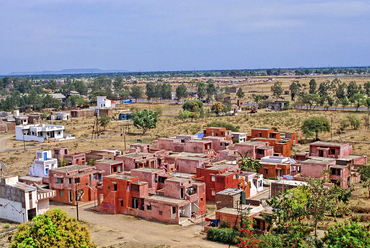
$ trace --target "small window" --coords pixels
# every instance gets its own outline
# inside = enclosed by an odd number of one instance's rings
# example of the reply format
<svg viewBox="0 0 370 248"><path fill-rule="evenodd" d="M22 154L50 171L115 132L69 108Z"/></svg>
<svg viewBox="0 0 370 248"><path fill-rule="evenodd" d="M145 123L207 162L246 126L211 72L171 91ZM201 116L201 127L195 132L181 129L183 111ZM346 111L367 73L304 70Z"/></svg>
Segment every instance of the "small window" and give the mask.
<svg viewBox="0 0 370 248"><path fill-rule="evenodd" d="M29 193L29 200L32 200L32 193Z"/></svg>
<svg viewBox="0 0 370 248"><path fill-rule="evenodd" d="M159 211L159 215L162 215L163 213L163 211Z"/></svg>
<svg viewBox="0 0 370 248"><path fill-rule="evenodd" d="M119 165L118 168L118 172L121 172L121 165Z"/></svg>
<svg viewBox="0 0 370 248"><path fill-rule="evenodd" d="M265 169L265 173L267 176L268 172L268 169Z"/></svg>
<svg viewBox="0 0 370 248"><path fill-rule="evenodd" d="M62 184L63 182L63 178L57 178L57 182L58 184Z"/></svg>
<svg viewBox="0 0 370 248"><path fill-rule="evenodd" d="M96 180L97 178L97 174L93 174L93 179Z"/></svg>
<svg viewBox="0 0 370 248"><path fill-rule="evenodd" d="M113 187L114 187L114 191L117 191L117 184L114 184Z"/></svg>
<svg viewBox="0 0 370 248"><path fill-rule="evenodd" d="M214 196L215 196L215 190L211 190L211 195Z"/></svg>
<svg viewBox="0 0 370 248"><path fill-rule="evenodd" d="M60 190L59 193L60 197L63 197L63 190Z"/></svg>
<svg viewBox="0 0 370 248"><path fill-rule="evenodd" d="M130 192L130 185L127 185L127 192Z"/></svg>
<svg viewBox="0 0 370 248"><path fill-rule="evenodd" d="M215 181L215 176L211 176L211 181L215 182L213 181Z"/></svg>
<svg viewBox="0 0 370 248"><path fill-rule="evenodd" d="M108 190L112 189L110 188L112 187L108 186Z"/></svg>
<svg viewBox="0 0 370 248"><path fill-rule="evenodd" d="M164 183L166 178L164 177L159 177L159 183Z"/></svg>
<svg viewBox="0 0 370 248"><path fill-rule="evenodd" d="M152 209L151 205L147 205L147 211L151 211Z"/></svg>
<svg viewBox="0 0 370 248"><path fill-rule="evenodd" d="M121 200L120 203L121 203L121 207L123 207L123 200Z"/></svg>
<svg viewBox="0 0 370 248"><path fill-rule="evenodd" d="M332 155L335 155L335 149L332 149L330 150Z"/></svg>
<svg viewBox="0 0 370 248"><path fill-rule="evenodd" d="M112 170L113 168L113 172L117 172L117 167L113 167Z"/></svg>
<svg viewBox="0 0 370 248"><path fill-rule="evenodd" d="M49 169L47 167L45 170L45 174L48 175L48 173Z"/></svg>
<svg viewBox="0 0 370 248"><path fill-rule="evenodd" d="M80 178L75 178L75 184L81 183L80 182Z"/></svg>
<svg viewBox="0 0 370 248"><path fill-rule="evenodd" d="M72 179L70 178L68 178L68 183L71 184L72 184Z"/></svg>
<svg viewBox="0 0 370 248"><path fill-rule="evenodd" d="M203 201L203 197L201 197L201 203Z"/></svg>

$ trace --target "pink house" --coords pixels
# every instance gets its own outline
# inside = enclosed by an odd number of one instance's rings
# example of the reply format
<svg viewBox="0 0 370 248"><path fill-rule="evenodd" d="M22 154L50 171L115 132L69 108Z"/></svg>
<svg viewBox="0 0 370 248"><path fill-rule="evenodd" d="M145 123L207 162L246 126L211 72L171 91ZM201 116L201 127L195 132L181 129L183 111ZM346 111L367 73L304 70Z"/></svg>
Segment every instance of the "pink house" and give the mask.
<svg viewBox="0 0 370 248"><path fill-rule="evenodd" d="M101 159L103 160L99 160L95 161L95 167L100 170L104 170L103 176L107 176L108 175L122 172L124 170L124 166L122 161L117 160Z"/></svg>
<svg viewBox="0 0 370 248"><path fill-rule="evenodd" d="M268 156L273 156L274 152L274 148L273 146L269 146L269 142L257 141L249 141L245 142L239 143L233 145L229 149L220 151L219 156L220 154L220 160L236 160L240 157L237 152L240 152L244 157L248 152L248 156L250 156L254 159L256 159Z"/></svg>

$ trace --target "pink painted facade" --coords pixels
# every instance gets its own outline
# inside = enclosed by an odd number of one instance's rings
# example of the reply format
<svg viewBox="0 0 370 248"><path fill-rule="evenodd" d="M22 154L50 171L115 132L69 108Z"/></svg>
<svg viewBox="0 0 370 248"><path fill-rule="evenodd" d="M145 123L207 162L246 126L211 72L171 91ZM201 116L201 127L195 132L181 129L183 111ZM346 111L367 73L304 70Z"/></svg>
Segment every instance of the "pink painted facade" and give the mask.
<svg viewBox="0 0 370 248"><path fill-rule="evenodd" d="M115 160L118 160L123 161L124 165L124 171L130 171L133 169L143 167L149 167L147 166L141 166L148 163L150 163L154 166L149 168L157 168L156 158L155 158L153 153L150 153L138 152L136 153L132 153L121 155L115 157Z"/></svg>
<svg viewBox="0 0 370 248"><path fill-rule="evenodd" d="M141 181L148 182L149 193L150 192L156 193L155 192L160 189L159 185L164 182L160 182L159 177L160 175L164 175L166 173L164 169L144 168L140 168L136 169L132 169L131 172L131 176L138 177L139 180Z"/></svg>
<svg viewBox="0 0 370 248"><path fill-rule="evenodd" d="M233 145L233 141L232 140L228 140L225 138L227 137L206 136L208 137L203 137L202 140L208 140L212 142L212 146L214 151L217 152L221 151L219 150L224 150L229 148L229 146Z"/></svg>
<svg viewBox="0 0 370 248"><path fill-rule="evenodd" d="M202 167L206 164L210 163L210 159L209 158L199 157L193 157L187 156L185 157L180 157L176 160L175 165L177 171L179 172L186 173L190 173L195 174L197 168Z"/></svg>
<svg viewBox="0 0 370 248"><path fill-rule="evenodd" d="M256 141L246 141L248 142L239 143L235 144L228 149L229 150L224 150L220 151L219 156L220 156L220 160L235 160L239 158L240 157L237 152L240 152L244 157L248 152L248 156L253 157L251 158L256 159L268 156L273 156L274 152L274 148L272 146L268 146L268 142Z"/></svg>
<svg viewBox="0 0 370 248"><path fill-rule="evenodd" d="M309 152L309 156L321 157L332 158L342 158L348 155L352 155L352 146L347 143L324 142L323 142L320 141L310 144Z"/></svg>

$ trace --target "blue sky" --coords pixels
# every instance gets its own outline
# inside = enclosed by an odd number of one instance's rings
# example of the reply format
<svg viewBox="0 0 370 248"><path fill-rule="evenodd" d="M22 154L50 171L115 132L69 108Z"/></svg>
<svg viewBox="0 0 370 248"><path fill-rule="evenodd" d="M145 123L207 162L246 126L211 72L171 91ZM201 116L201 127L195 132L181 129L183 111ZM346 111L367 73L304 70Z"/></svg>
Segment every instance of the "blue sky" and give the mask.
<svg viewBox="0 0 370 248"><path fill-rule="evenodd" d="M117 69L132 71L234 69L339 66L361 66L370 65L370 1L348 1L337 0L329 1L303 0L289 1L285 0L273 1L261 0L257 1L217 0L210 1L194 0L181 1L171 0L132 1L116 0L1 0L0 5L0 75L12 72L54 70L88 68L99 68L104 70Z"/></svg>

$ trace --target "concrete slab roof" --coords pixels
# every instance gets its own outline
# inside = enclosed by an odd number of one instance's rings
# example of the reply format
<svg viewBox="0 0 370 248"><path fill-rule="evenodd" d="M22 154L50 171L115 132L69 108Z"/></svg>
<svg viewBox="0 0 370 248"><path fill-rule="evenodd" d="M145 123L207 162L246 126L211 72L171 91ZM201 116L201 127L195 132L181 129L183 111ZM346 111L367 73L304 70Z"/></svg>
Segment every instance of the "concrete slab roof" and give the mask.
<svg viewBox="0 0 370 248"><path fill-rule="evenodd" d="M135 178L134 176L124 175L126 174L112 174L104 177L119 179L123 179L125 180Z"/></svg>
<svg viewBox="0 0 370 248"><path fill-rule="evenodd" d="M366 158L366 155L348 155L346 156L341 158L337 158L337 160L346 161L350 161L354 159L360 158L365 156Z"/></svg>
<svg viewBox="0 0 370 248"><path fill-rule="evenodd" d="M265 210L265 208L261 206L246 206L243 210L243 212L248 213L248 209L249 209L249 213L248 216L251 216L257 213L261 212ZM234 215L238 215L239 214L238 209L234 208L223 208L218 210L215 212L230 214Z"/></svg>
<svg viewBox="0 0 370 248"><path fill-rule="evenodd" d="M236 145L252 145L263 144L267 143L264 141L250 140L248 141L235 144Z"/></svg>
<svg viewBox="0 0 370 248"><path fill-rule="evenodd" d="M192 180L189 178L187 178L175 176L174 177L168 178L166 181L180 182Z"/></svg>
<svg viewBox="0 0 370 248"><path fill-rule="evenodd" d="M135 181L137 182L133 182L132 184L139 185L149 184L147 183L149 182L141 181Z"/></svg>
<svg viewBox="0 0 370 248"><path fill-rule="evenodd" d="M34 182L38 182L42 181L42 178L41 177L29 176L21 176L23 177L19 177L19 179L24 180L32 181Z"/></svg>
<svg viewBox="0 0 370 248"><path fill-rule="evenodd" d="M104 170L92 169L94 170L90 170L75 174L70 175L68 176L73 178L89 174L94 173L104 173Z"/></svg>
<svg viewBox="0 0 370 248"><path fill-rule="evenodd" d="M209 160L209 158L207 157L203 157L187 156L183 156L185 157L180 157L179 160L192 160L196 161L203 160Z"/></svg>
<svg viewBox="0 0 370 248"><path fill-rule="evenodd" d="M114 160L106 159L102 159L100 160L96 160L96 162L105 163L113 164L118 163L123 163L123 161L119 160Z"/></svg>
<svg viewBox="0 0 370 248"><path fill-rule="evenodd" d="M347 143L331 142L326 142L318 141L313 143L312 143L309 145L320 146L324 146L339 147L349 144Z"/></svg>
<svg viewBox="0 0 370 248"><path fill-rule="evenodd" d="M133 169L130 171L135 171L148 172L153 173L157 172L161 172L163 171L164 173L164 169L150 168L135 168L137 169Z"/></svg>
<svg viewBox="0 0 370 248"><path fill-rule="evenodd" d="M179 204L179 205L188 203L190 201L186 200L179 199L167 197L163 196L155 195L154 196L150 196L145 199L148 200L152 200L160 202L164 202L168 203Z"/></svg>
<svg viewBox="0 0 370 248"><path fill-rule="evenodd" d="M116 156L119 157L124 157L133 158L145 156L152 155L151 153L139 152L137 153L130 153L122 155Z"/></svg>
<svg viewBox="0 0 370 248"><path fill-rule="evenodd" d="M228 188L224 190L216 193L218 195L232 195L241 194L239 193L243 192L243 190L235 188Z"/></svg>
<svg viewBox="0 0 370 248"><path fill-rule="evenodd" d="M69 172L73 171L78 170L89 168L94 168L93 166L87 165L82 165L76 164L78 165L71 165L57 168L53 169L50 170L52 170L62 172Z"/></svg>
<svg viewBox="0 0 370 248"><path fill-rule="evenodd" d="M301 164L317 164L326 165L331 163L336 160L334 159L308 159L309 160L302 161Z"/></svg>

